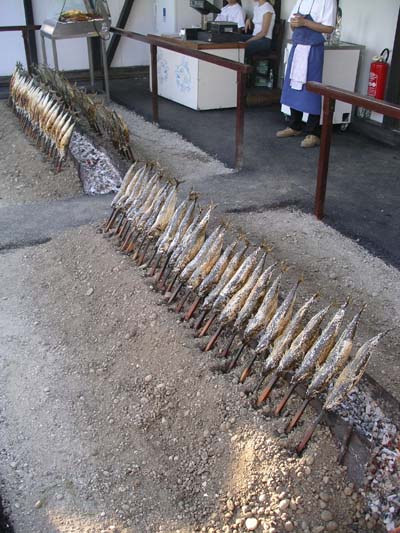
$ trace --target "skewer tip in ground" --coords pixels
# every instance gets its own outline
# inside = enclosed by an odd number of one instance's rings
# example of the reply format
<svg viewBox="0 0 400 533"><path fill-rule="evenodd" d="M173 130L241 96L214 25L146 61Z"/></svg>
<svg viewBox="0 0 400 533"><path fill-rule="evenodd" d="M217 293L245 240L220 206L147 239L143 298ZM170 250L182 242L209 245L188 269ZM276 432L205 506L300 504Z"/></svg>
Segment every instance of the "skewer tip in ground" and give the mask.
<svg viewBox="0 0 400 533"><path fill-rule="evenodd" d="M262 405L267 399L270 395L273 389L279 378L279 377L278 373L274 373L267 385L263 390L259 396L258 396L256 404L258 407Z"/></svg>
<svg viewBox="0 0 400 533"><path fill-rule="evenodd" d="M324 413L323 409L321 411L312 424L308 429L304 435L301 441L297 446L296 448L296 452L300 457L307 446L309 444L308 443L312 437L317 427L323 418L324 414Z"/></svg>

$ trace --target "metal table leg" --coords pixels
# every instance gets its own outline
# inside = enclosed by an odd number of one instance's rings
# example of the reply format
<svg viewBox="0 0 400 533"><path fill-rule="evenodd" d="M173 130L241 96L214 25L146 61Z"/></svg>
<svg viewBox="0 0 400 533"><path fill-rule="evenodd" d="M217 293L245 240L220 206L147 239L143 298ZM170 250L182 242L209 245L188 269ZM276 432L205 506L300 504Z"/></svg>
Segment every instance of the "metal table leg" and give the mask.
<svg viewBox="0 0 400 533"><path fill-rule="evenodd" d="M41 42L43 59L43 64L47 66L48 65L46 47L45 42L45 38L42 32L40 34L41 38Z"/></svg>
<svg viewBox="0 0 400 533"><path fill-rule="evenodd" d="M109 74L107 60L106 46L105 42L103 38L100 39L101 43L102 57L103 66L104 78L105 86L106 98L106 102L109 103L110 99L109 77Z"/></svg>
<svg viewBox="0 0 400 533"><path fill-rule="evenodd" d="M54 63L54 67L57 72L59 69L58 58L56 45L56 41L55 39L51 39L52 45L53 57Z"/></svg>
<svg viewBox="0 0 400 533"><path fill-rule="evenodd" d="M94 91L95 88L94 66L93 64L93 53L92 42L90 37L87 38L88 54L89 62L90 78L91 86Z"/></svg>

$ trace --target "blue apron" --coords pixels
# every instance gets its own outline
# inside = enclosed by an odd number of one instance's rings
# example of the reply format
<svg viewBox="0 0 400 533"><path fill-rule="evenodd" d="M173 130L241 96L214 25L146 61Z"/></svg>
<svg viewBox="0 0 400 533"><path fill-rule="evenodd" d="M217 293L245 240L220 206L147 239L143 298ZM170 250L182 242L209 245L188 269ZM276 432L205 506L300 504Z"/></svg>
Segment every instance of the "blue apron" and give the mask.
<svg viewBox="0 0 400 533"><path fill-rule="evenodd" d="M322 82L324 59L324 46L325 40L322 34L305 27L295 28L293 35L293 46L290 53L287 68L281 99L281 103L301 112L317 115L321 114L322 97L317 94L309 92L304 85L302 90L295 90L290 87L290 75L295 49L298 44L309 45L311 46L308 63L307 81L311 81ZM302 15L309 20L313 20L311 12L307 15Z"/></svg>

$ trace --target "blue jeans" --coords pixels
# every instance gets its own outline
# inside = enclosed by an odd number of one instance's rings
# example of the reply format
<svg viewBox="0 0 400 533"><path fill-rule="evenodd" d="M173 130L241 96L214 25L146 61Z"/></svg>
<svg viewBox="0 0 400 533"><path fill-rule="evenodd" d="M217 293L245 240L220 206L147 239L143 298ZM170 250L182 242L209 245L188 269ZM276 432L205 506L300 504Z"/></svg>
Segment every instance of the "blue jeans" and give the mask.
<svg viewBox="0 0 400 533"><path fill-rule="evenodd" d="M252 62L252 58L256 55L261 54L267 54L271 49L272 40L264 37L264 38L254 41L250 42L246 47L245 54L245 58L246 62ZM253 37L250 35L243 35L242 41L247 41Z"/></svg>

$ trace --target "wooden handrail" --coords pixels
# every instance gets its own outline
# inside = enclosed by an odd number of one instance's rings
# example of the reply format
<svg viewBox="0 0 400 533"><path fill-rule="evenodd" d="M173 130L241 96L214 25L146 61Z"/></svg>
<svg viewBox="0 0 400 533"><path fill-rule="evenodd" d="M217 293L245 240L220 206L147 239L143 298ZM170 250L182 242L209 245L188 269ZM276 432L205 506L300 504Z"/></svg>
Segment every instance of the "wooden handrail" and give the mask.
<svg viewBox="0 0 400 533"><path fill-rule="evenodd" d="M328 97L332 99L337 100L370 110L390 117L396 119L400 120L400 106L389 102L380 100L367 96L362 95L335 87L316 82L308 82L307 85L308 90Z"/></svg>
<svg viewBox="0 0 400 533"><path fill-rule="evenodd" d="M314 213L318 219L323 219L329 166L329 162L333 125L333 118L336 100L337 100L370 110L398 120L400 120L400 106L388 102L365 96L349 91L315 82L307 82L307 89L312 92L320 94L324 97L323 112L323 121L317 179L314 208Z"/></svg>
<svg viewBox="0 0 400 533"><path fill-rule="evenodd" d="M241 169L243 162L244 130L244 115L246 95L246 83L247 75L254 70L252 66L227 59L197 50L189 48L173 43L154 35L145 35L121 29L122 28L111 27L110 32L130 39L149 44L151 53L151 63L150 63L152 83L151 89L152 97L152 106L153 122L159 123L158 94L157 49L159 47L204 61L225 68L236 71L237 75L237 96L236 119L235 156L235 164L236 168Z"/></svg>
<svg viewBox="0 0 400 533"><path fill-rule="evenodd" d="M23 25L19 26L0 26L0 32L6 32L25 31L40 30L41 26L39 25Z"/></svg>
<svg viewBox="0 0 400 533"><path fill-rule="evenodd" d="M226 68L233 70L237 72L250 73L254 68L248 65L210 54L194 49L190 49L180 45L169 42L163 38L152 35L145 35L125 30L118 28L112 27L110 31L131 39L136 40L150 44L189 56L201 60Z"/></svg>

